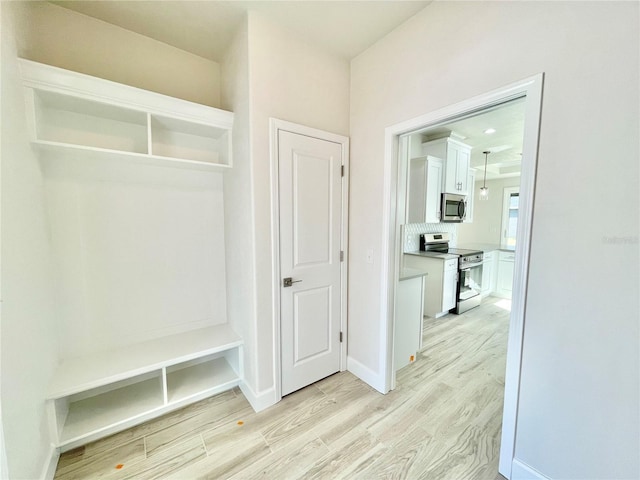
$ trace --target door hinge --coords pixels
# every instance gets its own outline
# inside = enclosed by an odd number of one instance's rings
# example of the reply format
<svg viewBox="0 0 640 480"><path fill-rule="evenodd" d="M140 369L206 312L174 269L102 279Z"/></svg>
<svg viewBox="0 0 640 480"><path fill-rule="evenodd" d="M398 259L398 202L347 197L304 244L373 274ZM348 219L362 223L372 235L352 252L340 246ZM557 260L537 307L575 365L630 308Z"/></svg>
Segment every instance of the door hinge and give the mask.
<svg viewBox="0 0 640 480"><path fill-rule="evenodd" d="M344 260L344 251L340 251L340 262L343 262Z"/></svg>
<svg viewBox="0 0 640 480"><path fill-rule="evenodd" d="M343 341L343 332L341 331L339 335L339 340L341 344Z"/></svg>
<svg viewBox="0 0 640 480"><path fill-rule="evenodd" d="M344 165L341 165L341 176L344 177Z"/></svg>

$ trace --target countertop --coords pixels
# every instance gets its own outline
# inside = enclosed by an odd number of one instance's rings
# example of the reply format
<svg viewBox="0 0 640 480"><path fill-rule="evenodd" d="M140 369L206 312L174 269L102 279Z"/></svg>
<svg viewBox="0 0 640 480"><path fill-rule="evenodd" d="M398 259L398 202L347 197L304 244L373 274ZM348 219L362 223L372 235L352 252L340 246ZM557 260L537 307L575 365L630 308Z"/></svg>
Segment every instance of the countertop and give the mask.
<svg viewBox="0 0 640 480"><path fill-rule="evenodd" d="M408 255L421 256L426 257L437 258L445 260L456 259L460 256L446 253L441 253L425 251L416 251L414 252L404 252L404 254Z"/></svg>
<svg viewBox="0 0 640 480"><path fill-rule="evenodd" d="M425 271L420 269L408 267L406 267L401 270L399 279L400 281L421 277L429 274Z"/></svg>
<svg viewBox="0 0 640 480"><path fill-rule="evenodd" d="M496 244L477 243L466 243L455 246L455 248L475 250L480 250L484 252L499 251L503 251L514 252L516 247L510 246Z"/></svg>

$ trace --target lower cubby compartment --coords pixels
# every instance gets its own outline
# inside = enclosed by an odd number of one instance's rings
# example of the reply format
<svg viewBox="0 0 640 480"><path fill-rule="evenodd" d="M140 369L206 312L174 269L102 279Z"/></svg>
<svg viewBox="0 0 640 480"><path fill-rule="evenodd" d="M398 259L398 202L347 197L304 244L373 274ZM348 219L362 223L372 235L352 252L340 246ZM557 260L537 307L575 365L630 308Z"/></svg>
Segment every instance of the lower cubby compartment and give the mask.
<svg viewBox="0 0 640 480"><path fill-rule="evenodd" d="M239 384L240 378L238 371L237 356L239 350L235 349L221 354L213 355L167 367L166 371L167 385L167 400L169 404L180 402L205 394L212 395L229 389Z"/></svg>
<svg viewBox="0 0 640 480"><path fill-rule="evenodd" d="M162 408L164 404L162 381L162 371L159 370L77 394L55 400L55 407L58 425L59 441L61 445L82 440L103 431L111 430L115 427L126 424L154 410Z"/></svg>

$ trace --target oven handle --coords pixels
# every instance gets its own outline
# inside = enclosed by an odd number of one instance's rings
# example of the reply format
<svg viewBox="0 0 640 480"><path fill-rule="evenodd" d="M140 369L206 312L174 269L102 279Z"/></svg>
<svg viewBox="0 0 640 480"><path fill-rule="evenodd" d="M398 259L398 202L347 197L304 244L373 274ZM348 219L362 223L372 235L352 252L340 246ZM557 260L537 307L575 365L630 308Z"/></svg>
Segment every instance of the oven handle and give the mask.
<svg viewBox="0 0 640 480"><path fill-rule="evenodd" d="M470 263L465 264L465 266L460 268L461 271L470 269L474 267L480 266L484 263L481 261L480 262Z"/></svg>

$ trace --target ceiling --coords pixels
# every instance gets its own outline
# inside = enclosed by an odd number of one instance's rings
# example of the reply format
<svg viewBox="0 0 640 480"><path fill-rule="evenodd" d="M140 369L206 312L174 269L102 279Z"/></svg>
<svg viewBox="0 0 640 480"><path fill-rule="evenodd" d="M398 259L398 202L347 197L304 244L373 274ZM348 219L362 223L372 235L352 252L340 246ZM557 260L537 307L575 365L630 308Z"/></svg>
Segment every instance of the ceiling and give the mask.
<svg viewBox="0 0 640 480"><path fill-rule="evenodd" d="M431 2L418 0L321 1L308 0L288 1L226 1L204 0L197 1L183 0L143 0L139 1L105 0L95 0L51 1L58 5L154 39L219 63L235 31L249 10L258 11L280 26L298 34L310 42L349 60L358 55Z"/></svg>
<svg viewBox="0 0 640 480"><path fill-rule="evenodd" d="M444 136L453 132L462 142L471 146L471 166L477 170L476 180L483 179L485 159L484 151L492 152L487 156L487 179L503 178L519 176L521 168L521 159L524 130L525 97L496 106L466 118L423 130L419 134L426 140ZM494 133L488 134L483 132L490 128L496 129Z"/></svg>

